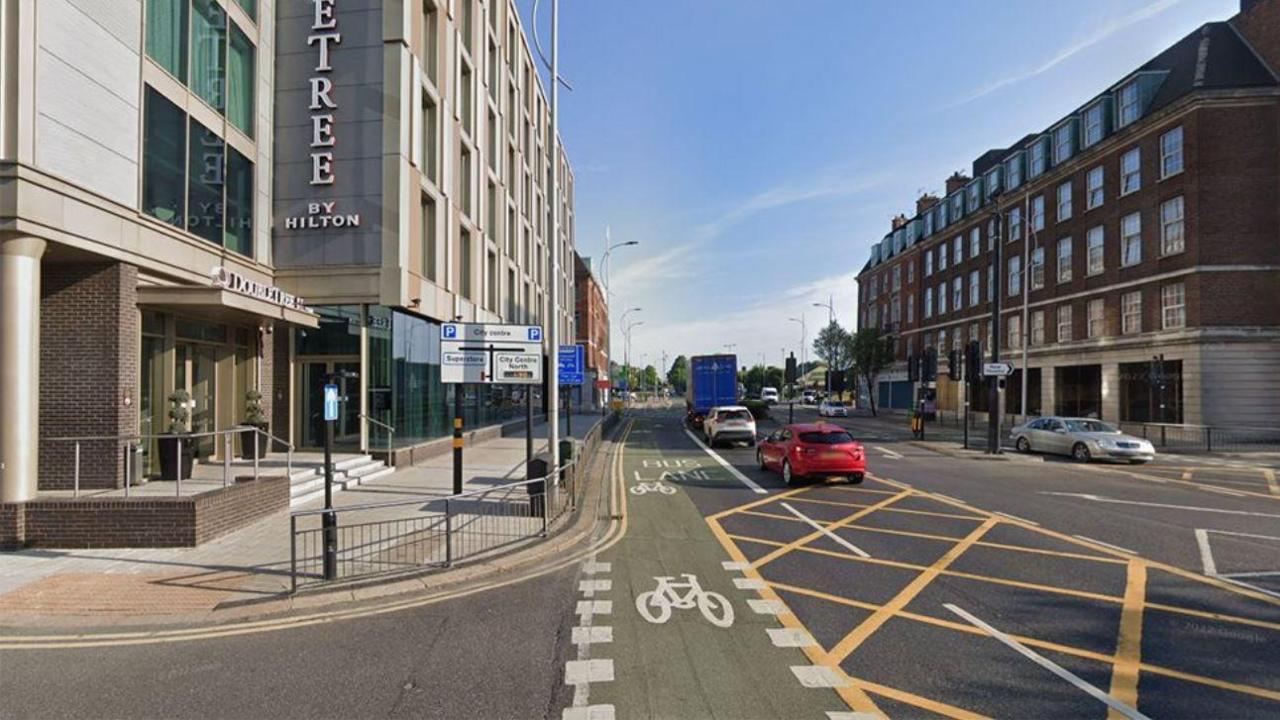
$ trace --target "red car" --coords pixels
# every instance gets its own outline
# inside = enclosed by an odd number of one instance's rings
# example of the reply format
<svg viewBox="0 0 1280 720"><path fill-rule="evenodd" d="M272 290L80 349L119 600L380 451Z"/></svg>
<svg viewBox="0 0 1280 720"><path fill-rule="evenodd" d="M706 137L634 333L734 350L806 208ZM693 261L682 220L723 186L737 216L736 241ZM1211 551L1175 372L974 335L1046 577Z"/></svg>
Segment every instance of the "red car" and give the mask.
<svg viewBox="0 0 1280 720"><path fill-rule="evenodd" d="M789 487L798 479L808 476L822 477L845 476L854 484L861 483L866 472L865 454L861 445L842 427L825 423L807 424L788 425L768 436L757 448L757 460L761 469L778 469Z"/></svg>

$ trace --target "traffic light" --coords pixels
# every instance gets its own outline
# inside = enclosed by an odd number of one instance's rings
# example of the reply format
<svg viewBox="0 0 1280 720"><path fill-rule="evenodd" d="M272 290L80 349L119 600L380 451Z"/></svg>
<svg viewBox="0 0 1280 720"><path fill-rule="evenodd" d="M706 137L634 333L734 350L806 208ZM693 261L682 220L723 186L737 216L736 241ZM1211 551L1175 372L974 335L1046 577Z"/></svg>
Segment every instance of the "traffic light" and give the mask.
<svg viewBox="0 0 1280 720"><path fill-rule="evenodd" d="M921 380L924 382L931 382L936 381L937 375L937 350L932 347L925 349L925 354L923 360L923 367L921 373Z"/></svg>
<svg viewBox="0 0 1280 720"><path fill-rule="evenodd" d="M841 371L832 372L831 379L831 391L836 394L844 392L845 386L845 372Z"/></svg>
<svg viewBox="0 0 1280 720"><path fill-rule="evenodd" d="M794 354L790 354L786 359L785 372L785 380L786 384L794 384L797 380L797 366Z"/></svg>
<svg viewBox="0 0 1280 720"><path fill-rule="evenodd" d="M966 376L970 382L977 382L981 379L982 369L982 355L980 342L976 340L971 340L966 347Z"/></svg>
<svg viewBox="0 0 1280 720"><path fill-rule="evenodd" d="M918 382L920 379L920 359L913 355L909 355L907 360L908 378L909 382Z"/></svg>
<svg viewBox="0 0 1280 720"><path fill-rule="evenodd" d="M948 355L948 376L951 381L958 381L961 379L961 351L952 348Z"/></svg>

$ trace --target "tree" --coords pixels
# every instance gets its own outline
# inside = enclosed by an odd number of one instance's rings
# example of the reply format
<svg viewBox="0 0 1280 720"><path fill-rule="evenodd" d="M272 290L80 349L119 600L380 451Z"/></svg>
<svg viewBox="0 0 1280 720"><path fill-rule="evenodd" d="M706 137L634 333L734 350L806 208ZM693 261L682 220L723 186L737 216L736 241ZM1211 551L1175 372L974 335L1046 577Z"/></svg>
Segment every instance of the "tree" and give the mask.
<svg viewBox="0 0 1280 720"><path fill-rule="evenodd" d="M783 369L773 366L769 366L764 372L763 385L776 388L781 388L784 386L785 376Z"/></svg>
<svg viewBox="0 0 1280 720"><path fill-rule="evenodd" d="M879 328L864 328L856 332L851 339L851 355L852 365L857 376L865 382L873 416L877 415L875 403L875 383L879 374L894 363L896 356L895 348L896 340L892 334L882 332Z"/></svg>
<svg viewBox="0 0 1280 720"><path fill-rule="evenodd" d="M689 375L689 362L687 357L683 355L679 355L674 360L671 367L667 373L666 379L668 384L672 387L674 392L681 394L686 394Z"/></svg>
<svg viewBox="0 0 1280 720"><path fill-rule="evenodd" d="M841 327L837 322L832 321L821 331L815 339L813 348L814 354L826 364L828 372L840 372L845 370L850 366L852 339L848 332Z"/></svg>
<svg viewBox="0 0 1280 720"><path fill-rule="evenodd" d="M659 381L658 370L652 365L647 365L643 370L643 374L639 380L643 387L651 390L657 387Z"/></svg>

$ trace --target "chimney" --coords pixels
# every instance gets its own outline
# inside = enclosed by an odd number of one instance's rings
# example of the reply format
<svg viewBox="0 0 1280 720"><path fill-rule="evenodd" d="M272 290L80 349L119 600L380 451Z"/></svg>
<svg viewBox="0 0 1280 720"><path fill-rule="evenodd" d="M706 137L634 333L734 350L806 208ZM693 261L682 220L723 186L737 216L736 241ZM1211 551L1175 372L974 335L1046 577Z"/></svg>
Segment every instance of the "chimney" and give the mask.
<svg viewBox="0 0 1280 720"><path fill-rule="evenodd" d="M1241 0L1240 6L1241 11L1229 21L1270 68L1274 72L1280 72L1280 34L1276 30L1280 25L1280 0Z"/></svg>
<svg viewBox="0 0 1280 720"><path fill-rule="evenodd" d="M921 214L938 203L939 199L935 196L931 194L926 194L917 199L916 210L917 215Z"/></svg>
<svg viewBox="0 0 1280 720"><path fill-rule="evenodd" d="M970 182L970 178L957 171L947 179L945 185L946 191L946 195L950 195L954 192L962 188Z"/></svg>
<svg viewBox="0 0 1280 720"><path fill-rule="evenodd" d="M905 226L909 220L904 214L899 214L892 219L891 225L891 229L895 231Z"/></svg>

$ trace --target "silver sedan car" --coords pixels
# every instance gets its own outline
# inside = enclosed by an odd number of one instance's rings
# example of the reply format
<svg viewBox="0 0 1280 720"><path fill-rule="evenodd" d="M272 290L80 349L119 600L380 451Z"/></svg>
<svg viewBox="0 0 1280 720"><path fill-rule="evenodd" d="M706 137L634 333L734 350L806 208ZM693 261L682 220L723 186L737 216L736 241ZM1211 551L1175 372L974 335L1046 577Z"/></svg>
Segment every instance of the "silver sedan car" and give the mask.
<svg viewBox="0 0 1280 720"><path fill-rule="evenodd" d="M1036 419L1012 429L1011 436L1018 450L1022 452L1041 452L1068 455L1080 462L1088 462L1093 459L1140 463L1149 462L1155 458L1155 449L1149 441L1125 434L1110 424L1094 419L1049 416Z"/></svg>

